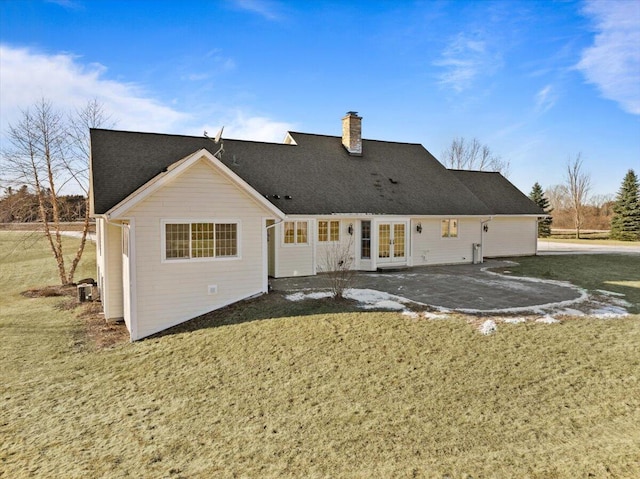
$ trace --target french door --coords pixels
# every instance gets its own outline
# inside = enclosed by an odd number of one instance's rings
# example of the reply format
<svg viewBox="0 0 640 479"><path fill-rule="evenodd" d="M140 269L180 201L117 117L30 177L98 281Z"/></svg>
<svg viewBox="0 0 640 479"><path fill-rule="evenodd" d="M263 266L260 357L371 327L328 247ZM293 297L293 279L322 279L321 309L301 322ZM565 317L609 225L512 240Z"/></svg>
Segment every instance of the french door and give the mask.
<svg viewBox="0 0 640 479"><path fill-rule="evenodd" d="M406 262L406 223L396 222L390 222L386 223L378 223L378 263Z"/></svg>

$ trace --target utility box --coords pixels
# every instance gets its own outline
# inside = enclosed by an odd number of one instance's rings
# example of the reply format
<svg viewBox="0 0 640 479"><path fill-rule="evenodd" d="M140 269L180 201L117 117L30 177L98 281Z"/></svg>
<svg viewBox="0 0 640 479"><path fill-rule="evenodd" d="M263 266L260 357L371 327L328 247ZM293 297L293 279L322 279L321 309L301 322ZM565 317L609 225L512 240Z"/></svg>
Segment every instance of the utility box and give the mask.
<svg viewBox="0 0 640 479"><path fill-rule="evenodd" d="M94 301L97 297L97 288L95 285L88 283L77 284L77 293L78 301L81 302Z"/></svg>
<svg viewBox="0 0 640 479"><path fill-rule="evenodd" d="M473 246L473 264L479 264L483 262L482 251L482 245L479 243L474 243Z"/></svg>

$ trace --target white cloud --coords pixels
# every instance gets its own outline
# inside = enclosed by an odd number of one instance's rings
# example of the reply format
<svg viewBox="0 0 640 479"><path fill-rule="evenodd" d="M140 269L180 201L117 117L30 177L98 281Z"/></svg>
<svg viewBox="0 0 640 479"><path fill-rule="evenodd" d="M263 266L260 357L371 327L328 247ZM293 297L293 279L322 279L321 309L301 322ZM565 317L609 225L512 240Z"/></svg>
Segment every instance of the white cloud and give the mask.
<svg viewBox="0 0 640 479"><path fill-rule="evenodd" d="M547 111L552 108L555 104L557 100L557 95L552 85L547 85L537 93L535 97L535 109L536 113L543 113Z"/></svg>
<svg viewBox="0 0 640 479"><path fill-rule="evenodd" d="M640 115L640 3L631 0L611 1L587 1L583 12L594 20L597 30L593 45L583 51L581 59L577 67L584 75L588 82L596 85L604 97L618 103L622 109L632 114Z"/></svg>
<svg viewBox="0 0 640 479"><path fill-rule="evenodd" d="M180 111L155 99L139 85L106 79L107 68L98 64L83 65L77 57L67 53L50 55L35 52L29 49L0 45L0 136L6 132L9 124L15 124L20 120L21 112L43 98L51 101L57 109L68 111L83 107L88 100L95 98L104 106L105 111L116 123L115 128L126 130L165 133L202 135L203 131L215 132L219 127L207 125L212 116L222 125L226 125L225 136L262 141L282 141L286 131L291 129L292 124L272 120L265 116L249 114L238 108L221 105L209 110L198 104L198 111ZM196 76L189 80L202 80Z"/></svg>
<svg viewBox="0 0 640 479"><path fill-rule="evenodd" d="M269 0L233 0L233 2L237 8L257 14L268 20L274 21L280 19L279 7L277 3Z"/></svg>
<svg viewBox="0 0 640 479"><path fill-rule="evenodd" d="M440 84L459 92L470 88L474 80L481 74L491 74L502 62L498 54L491 52L484 40L468 38L464 33L460 33L455 38L442 52L440 60L433 63L437 66L443 67L445 71L439 76Z"/></svg>
<svg viewBox="0 0 640 479"><path fill-rule="evenodd" d="M105 79L106 68L100 64L82 65L74 55L66 54L48 55L34 52L25 48L16 48L0 44L0 126L4 133L9 125L17 123L22 111L43 98L49 99L60 110L70 110L84 106L88 100L95 98L104 105L104 109L117 123L117 128L143 131L170 132L189 119L189 115L171 108L152 98L137 85Z"/></svg>
<svg viewBox="0 0 640 479"><path fill-rule="evenodd" d="M266 117L258 116L250 116L237 109L233 114L229 115L221 116L221 124L212 126L203 124L202 128L193 128L192 134L197 135L201 135L203 131L208 131L211 136L224 125L224 137L256 141L275 142L282 142L287 132L294 129L292 124L284 122L275 121Z"/></svg>

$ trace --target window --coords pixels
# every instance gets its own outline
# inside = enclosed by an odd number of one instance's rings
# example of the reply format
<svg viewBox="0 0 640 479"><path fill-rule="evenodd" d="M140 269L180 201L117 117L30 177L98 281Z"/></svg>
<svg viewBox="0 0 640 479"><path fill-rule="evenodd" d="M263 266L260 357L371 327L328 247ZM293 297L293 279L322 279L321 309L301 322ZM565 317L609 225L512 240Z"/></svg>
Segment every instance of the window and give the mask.
<svg viewBox="0 0 640 479"><path fill-rule="evenodd" d="M446 219L441 221L441 238L458 238L458 219Z"/></svg>
<svg viewBox="0 0 640 479"><path fill-rule="evenodd" d="M371 221L361 221L361 259L371 259Z"/></svg>
<svg viewBox="0 0 640 479"><path fill-rule="evenodd" d="M340 223L339 221L330 221L322 220L318 222L318 242L326 242L328 241L335 242L339 241Z"/></svg>
<svg viewBox="0 0 640 479"><path fill-rule="evenodd" d="M308 244L308 221L285 221L284 224L284 244Z"/></svg>
<svg viewBox="0 0 640 479"><path fill-rule="evenodd" d="M207 258L238 257L238 223L233 223L187 222L183 223L165 223L165 260Z"/></svg>

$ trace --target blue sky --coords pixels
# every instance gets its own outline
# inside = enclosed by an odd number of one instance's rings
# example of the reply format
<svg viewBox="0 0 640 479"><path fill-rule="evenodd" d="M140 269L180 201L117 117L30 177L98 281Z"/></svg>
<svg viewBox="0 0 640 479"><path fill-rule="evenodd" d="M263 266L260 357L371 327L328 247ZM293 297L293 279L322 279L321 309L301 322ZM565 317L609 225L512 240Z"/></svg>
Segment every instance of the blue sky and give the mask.
<svg viewBox="0 0 640 479"><path fill-rule="evenodd" d="M343 113L352 109L362 114L364 138L421 143L438 158L454 137L477 138L511 163L510 180L527 194L536 180L545 188L562 182L567 161L581 152L585 170L592 175L592 194L615 194L628 168L640 171L640 1L385 1L345 2L250 0L200 1L0 0L0 142L6 146L5 129L19 118L20 111L44 96L63 109L77 108L93 97L102 102L119 129L198 135L225 127L225 137L281 142L287 130L339 135Z"/></svg>

